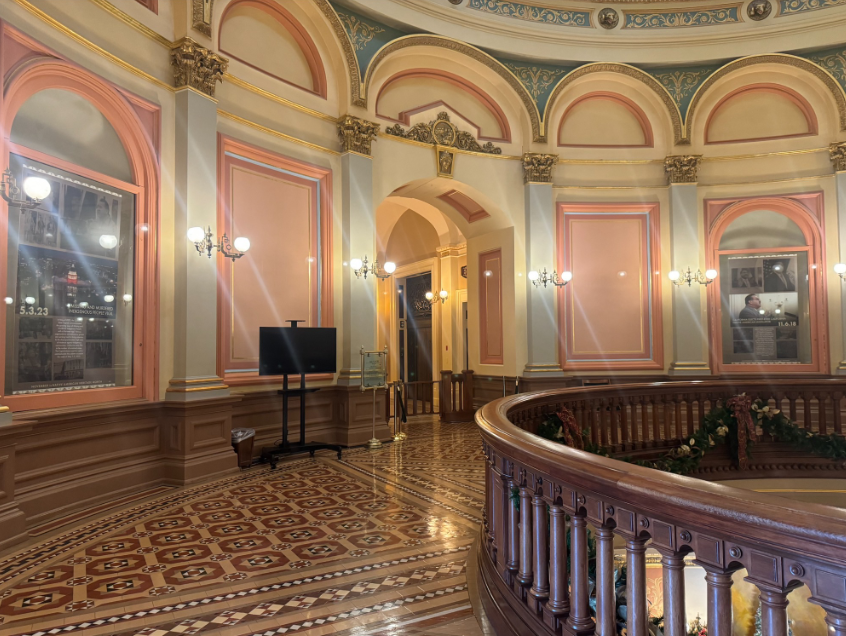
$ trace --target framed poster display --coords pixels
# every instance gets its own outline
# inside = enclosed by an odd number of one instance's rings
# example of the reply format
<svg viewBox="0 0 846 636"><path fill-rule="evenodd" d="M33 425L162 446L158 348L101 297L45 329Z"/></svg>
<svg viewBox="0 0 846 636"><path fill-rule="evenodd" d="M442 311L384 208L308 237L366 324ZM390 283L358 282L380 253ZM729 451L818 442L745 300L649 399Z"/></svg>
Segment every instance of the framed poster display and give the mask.
<svg viewBox="0 0 846 636"><path fill-rule="evenodd" d="M9 241L7 253L7 280L5 362L5 394L25 395L132 385L133 316L132 305L135 253L134 236L135 196L131 193L12 153L9 166L19 184L31 175L47 179L51 187L50 195L33 210L9 209Z"/></svg>
<svg viewBox="0 0 846 636"><path fill-rule="evenodd" d="M729 369L732 365L757 364L804 365L812 363L808 252L799 250L719 254L722 315L722 364Z"/></svg>

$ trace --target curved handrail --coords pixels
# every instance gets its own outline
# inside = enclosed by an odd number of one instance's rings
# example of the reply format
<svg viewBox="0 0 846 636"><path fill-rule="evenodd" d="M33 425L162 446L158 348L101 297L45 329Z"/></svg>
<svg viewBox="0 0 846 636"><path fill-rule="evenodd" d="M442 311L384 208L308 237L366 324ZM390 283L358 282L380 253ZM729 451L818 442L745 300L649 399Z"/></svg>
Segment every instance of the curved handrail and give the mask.
<svg viewBox="0 0 846 636"><path fill-rule="evenodd" d="M834 633L846 635L846 510L710 483L697 478L674 475L581 451L539 437L519 426L531 426L559 407L589 406L589 415L602 410L605 428L621 424L608 415L615 400L634 398L639 405L676 404L674 396L687 396L705 404L743 391L772 401L801 400L807 427L818 429L822 419L833 418L839 433L845 384L842 380L798 380L785 387L775 382L751 381L668 382L553 390L501 398L482 407L476 414L488 462L486 512L487 554L504 585L518 590L532 573L526 555L533 555L535 573L547 571L537 559L538 544L549 540L548 570L552 577L557 560L566 558L557 542L547 538L545 525L554 534L555 509L627 538L630 559L638 554L631 544L648 541L668 559L694 551L698 562L718 577L745 566L751 580L764 592L784 595L800 583L810 587L814 601L826 607ZM547 606L560 610L560 598L567 590L546 590L535 575L527 599L536 598L536 605L526 609L530 615L543 616ZM584 609L569 605L567 622L575 634L585 623ZM510 511L511 490L518 487L521 505L520 513ZM579 587L588 583L572 572L572 595L579 596ZM533 506L534 532L529 517L523 518L522 505ZM571 569L579 567L579 555L571 554ZM598 605L604 583L597 580ZM842 616L843 622L835 626L833 616ZM719 619L712 619L719 636ZM628 634L645 634L638 628ZM598 418L592 415L586 419L595 423ZM541 512L541 502L550 510Z"/></svg>

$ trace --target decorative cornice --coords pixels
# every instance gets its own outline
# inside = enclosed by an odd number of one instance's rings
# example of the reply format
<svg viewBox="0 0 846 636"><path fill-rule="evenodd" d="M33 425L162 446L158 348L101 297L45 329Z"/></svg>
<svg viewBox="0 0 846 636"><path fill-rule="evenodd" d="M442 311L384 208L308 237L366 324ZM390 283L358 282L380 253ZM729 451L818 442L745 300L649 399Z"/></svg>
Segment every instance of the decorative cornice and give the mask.
<svg viewBox="0 0 846 636"><path fill-rule="evenodd" d="M519 2L504 0L469 0L467 8L498 16L518 19L529 22L562 26L592 28L590 10L562 9L532 5Z"/></svg>
<svg viewBox="0 0 846 636"><path fill-rule="evenodd" d="M558 155L553 154L532 153L528 152L523 155L524 183L552 183L552 171L558 160Z"/></svg>
<svg viewBox="0 0 846 636"><path fill-rule="evenodd" d="M385 132L390 135L447 148L456 148L461 150L492 154L501 154L502 150L489 142L482 145L468 132L458 130L451 122L448 112L440 112L435 120L425 123L416 124L406 131L399 124L386 128Z"/></svg>
<svg viewBox="0 0 846 636"><path fill-rule="evenodd" d="M830 158L835 171L838 172L846 171L846 142L841 142L837 143L832 143L829 147Z"/></svg>
<svg viewBox="0 0 846 636"><path fill-rule="evenodd" d="M838 6L846 5L846 0L781 0L780 7L780 16L790 15Z"/></svg>
<svg viewBox="0 0 846 636"><path fill-rule="evenodd" d="M229 60L199 45L189 37L185 37L176 43L171 51L171 64L174 68L175 88L189 87L197 90L209 96L214 98L216 82L222 82L223 76L227 69Z"/></svg>
<svg viewBox="0 0 846 636"><path fill-rule="evenodd" d="M371 145L379 131L381 125L348 114L341 117L338 121L338 133L342 148L342 152L353 152L367 156L371 156Z"/></svg>
<svg viewBox="0 0 846 636"><path fill-rule="evenodd" d="M709 67L692 67L657 69L649 69L645 71L656 79L670 95L678 108L683 119L686 115L690 102L699 86L714 72L719 69L719 65Z"/></svg>
<svg viewBox="0 0 846 636"><path fill-rule="evenodd" d="M835 78L845 93L846 91L846 47L837 47L839 48L825 50L803 55L826 71Z"/></svg>
<svg viewBox="0 0 846 636"><path fill-rule="evenodd" d="M738 23L743 21L740 15L741 2L734 5L705 9L699 9L687 11L683 10L624 11L625 21L623 28L628 29L662 29L684 27L699 27Z"/></svg>
<svg viewBox="0 0 846 636"><path fill-rule="evenodd" d="M664 163L665 172L669 184L673 184L696 183L698 179L698 169L703 156L699 155L681 155L679 156L666 156Z"/></svg>
<svg viewBox="0 0 846 636"><path fill-rule="evenodd" d="M193 4L192 9L192 27L211 39L211 29L213 13L214 0L192 0Z"/></svg>
<svg viewBox="0 0 846 636"><path fill-rule="evenodd" d="M350 76L350 101L354 106L366 107L366 102L362 95L362 81L361 74L353 46L338 15L327 0L313 0L329 22L342 48Z"/></svg>
<svg viewBox="0 0 846 636"><path fill-rule="evenodd" d="M347 33L353 46L354 50L359 51L364 49L378 33L384 32L384 29L376 25L367 24L353 15L338 12L339 18L344 26Z"/></svg>

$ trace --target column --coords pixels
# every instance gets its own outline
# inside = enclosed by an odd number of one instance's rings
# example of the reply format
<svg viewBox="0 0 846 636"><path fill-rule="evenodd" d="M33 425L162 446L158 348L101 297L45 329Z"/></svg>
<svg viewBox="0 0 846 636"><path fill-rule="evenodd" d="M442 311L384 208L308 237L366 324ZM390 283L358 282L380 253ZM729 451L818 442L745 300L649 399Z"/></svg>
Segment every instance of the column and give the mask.
<svg viewBox="0 0 846 636"><path fill-rule="evenodd" d="M830 145L830 154L835 172L835 184L837 201L838 221L839 257L838 263L846 263L846 141ZM840 361L835 372L839 375L846 375L846 285L841 277L832 279L840 283L841 290L841 321L842 337ZM826 264L826 273L827 277L837 276L832 270L833 262Z"/></svg>
<svg viewBox="0 0 846 636"><path fill-rule="evenodd" d="M626 546L627 562L627 588L626 592L627 604L627 633L631 636L648 636L648 616L646 592L646 579L645 556L647 539L641 538L632 538L627 540Z"/></svg>
<svg viewBox="0 0 846 636"><path fill-rule="evenodd" d="M372 198L373 173L371 151L371 144L379 129L379 125L350 115L339 118L338 130L342 148L341 167L343 243L342 251L343 259L348 265L353 258L362 259L367 258L371 267L376 257L376 233L375 210ZM360 363L360 349L374 350L376 345L377 317L377 278L371 273L365 278L357 278L350 267L343 269L341 284L343 296L342 366L338 379L338 384L352 386L360 385L361 376Z"/></svg>
<svg viewBox="0 0 846 636"><path fill-rule="evenodd" d="M200 255L187 237L188 227L210 228L215 239L220 238L217 223L217 101L213 98L216 82L221 81L228 64L227 60L198 45L189 38L184 38L173 48L171 56L177 89L175 96L175 166L173 176L175 200L175 225L174 260L175 264L174 345L174 377L170 381L166 395L168 400L185 401L218 397L228 395L228 388L217 375L217 266L216 259Z"/></svg>
<svg viewBox="0 0 846 636"><path fill-rule="evenodd" d="M529 587L533 580L532 545L533 540L532 531L532 497L533 493L525 486L520 486L520 545L519 568L517 579L522 586Z"/></svg>
<svg viewBox="0 0 846 636"><path fill-rule="evenodd" d="M558 160L558 155L550 154L526 153L523 157L525 183L524 190L526 230L526 272L546 268L550 271L556 269L556 226L554 196L552 186L552 171ZM528 378L543 378L562 377L563 373L558 358L558 324L556 310L557 287L547 288L534 286L524 277L527 288L527 321L528 359L523 375Z"/></svg>
<svg viewBox="0 0 846 636"><path fill-rule="evenodd" d="M595 623L590 614L589 605L589 599L587 526L585 514L581 511L571 517L571 589L572 593L571 604L571 613L567 620L567 624L571 632L577 634L585 634L592 633L595 628Z"/></svg>
<svg viewBox="0 0 846 636"><path fill-rule="evenodd" d="M680 271L690 268L695 271L705 265L699 261L704 241L704 227L699 221L696 181L701 155L669 156L665 159L665 170L669 185L671 236L671 268ZM673 286L673 357L669 371L669 375L710 375L711 371L707 357L708 347L707 321L704 316L705 298L704 286L696 284L692 287L685 286Z"/></svg>
<svg viewBox="0 0 846 636"><path fill-rule="evenodd" d="M780 589L775 589L759 585L762 622L762 633L768 636L788 636L787 610L788 604L787 595L787 591Z"/></svg>
<svg viewBox="0 0 846 636"><path fill-rule="evenodd" d="M548 525L547 506L546 502L541 495L535 494L532 500L533 512L533 522L534 538L533 542L534 576L533 584L529 593L538 600L544 599L549 596L549 579L547 531Z"/></svg>
<svg viewBox="0 0 846 636"><path fill-rule="evenodd" d="M707 626L709 636L732 636L732 603L731 598L732 572L704 564L698 563L706 570L707 600Z"/></svg>
<svg viewBox="0 0 846 636"><path fill-rule="evenodd" d="M440 329L440 356L435 356L433 362L436 368L453 370L456 374L463 372L465 366L460 344L463 340L461 329L460 310L458 294L460 275L459 257L466 255L466 245L448 246L437 250L440 263L439 271L440 281L433 280L432 290L436 297L433 311L439 311ZM447 291L449 295L445 302L441 302L439 295L441 290ZM433 339L433 348L438 340Z"/></svg>
<svg viewBox="0 0 846 636"><path fill-rule="evenodd" d="M683 554L670 551L666 552L659 549L662 555L663 583L663 604L664 630L665 636L687 636L687 626L685 620L685 592L684 573L685 563Z"/></svg>
<svg viewBox="0 0 846 636"><path fill-rule="evenodd" d="M604 525L596 528L596 550L597 554L596 569L596 597L597 601L596 614L597 636L616 636L617 632L616 623L616 596L614 574L614 550L613 545L614 533L612 528Z"/></svg>
<svg viewBox="0 0 846 636"><path fill-rule="evenodd" d="M560 505L552 504L549 513L550 537L550 592L547 608L555 616L566 616L569 611L569 598L568 589L569 585L567 568L568 556L566 533L566 512Z"/></svg>

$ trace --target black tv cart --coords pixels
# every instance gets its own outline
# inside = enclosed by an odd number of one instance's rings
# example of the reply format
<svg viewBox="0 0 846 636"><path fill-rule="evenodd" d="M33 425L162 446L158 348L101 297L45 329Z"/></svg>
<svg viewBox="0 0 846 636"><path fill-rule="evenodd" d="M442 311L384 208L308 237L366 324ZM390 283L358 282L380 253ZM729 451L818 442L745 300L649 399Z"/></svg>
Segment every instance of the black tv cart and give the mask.
<svg viewBox="0 0 846 636"><path fill-rule="evenodd" d="M305 395L320 390L316 388L306 388L306 374L300 374L300 387L296 389L288 389L288 375L283 376L283 388L277 392L283 396L282 416L283 434L281 444L262 448L260 463L270 463L272 469L276 469L279 459L283 457L308 452L312 458L316 450L329 449L337 452L338 459L342 459L342 446L319 442L305 442ZM288 398L292 395L300 395L300 437L299 442L288 442Z"/></svg>

